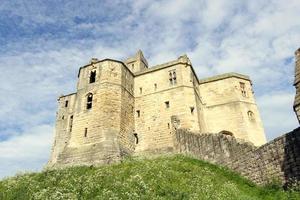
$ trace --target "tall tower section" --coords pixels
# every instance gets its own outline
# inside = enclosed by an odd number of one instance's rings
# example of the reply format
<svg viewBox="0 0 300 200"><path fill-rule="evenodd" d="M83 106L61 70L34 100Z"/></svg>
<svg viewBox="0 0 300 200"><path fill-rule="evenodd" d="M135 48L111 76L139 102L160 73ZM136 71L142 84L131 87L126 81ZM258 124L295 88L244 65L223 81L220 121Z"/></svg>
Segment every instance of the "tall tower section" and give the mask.
<svg viewBox="0 0 300 200"><path fill-rule="evenodd" d="M59 104L58 119L56 123L56 136L55 140L60 144L54 144L52 155L49 165L59 166L62 165L76 164L80 165L84 164L88 165L102 163L108 163L120 160L122 155L130 153L134 147L134 135L129 133L133 133L134 126L133 107L134 109L133 87L134 87L133 74L122 62L109 59L105 59L100 61L93 59L90 63L80 68L78 76L77 91L76 93L59 98Z"/></svg>
<svg viewBox="0 0 300 200"><path fill-rule="evenodd" d="M228 73L200 80L200 91L203 102L205 106L204 111L204 115L206 126L206 132L215 133L221 133L233 135L234 137L247 140L258 146L266 143L266 140L262 123L258 109L255 100L251 82L249 77L247 76L235 73Z"/></svg>
<svg viewBox="0 0 300 200"><path fill-rule="evenodd" d="M293 107L297 117L299 124L300 122L300 47L295 53L295 74L294 85L296 89L296 95L294 100L294 104Z"/></svg>

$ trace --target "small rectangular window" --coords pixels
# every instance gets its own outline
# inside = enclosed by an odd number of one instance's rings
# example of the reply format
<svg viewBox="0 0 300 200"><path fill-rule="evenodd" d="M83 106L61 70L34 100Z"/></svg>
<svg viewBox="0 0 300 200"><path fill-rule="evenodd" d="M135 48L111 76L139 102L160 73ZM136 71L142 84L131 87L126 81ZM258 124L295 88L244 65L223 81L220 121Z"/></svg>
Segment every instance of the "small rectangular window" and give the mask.
<svg viewBox="0 0 300 200"><path fill-rule="evenodd" d="M242 96L245 97L247 96L245 85L245 83L241 82L240 83L240 88Z"/></svg>
<svg viewBox="0 0 300 200"><path fill-rule="evenodd" d="M166 108L169 108L170 106L170 105L169 101L166 101L165 104Z"/></svg>
<svg viewBox="0 0 300 200"><path fill-rule="evenodd" d="M137 113L137 117L140 117L140 110L137 110L136 113Z"/></svg>
<svg viewBox="0 0 300 200"><path fill-rule="evenodd" d="M87 137L88 130L89 129L85 128L84 137Z"/></svg>
<svg viewBox="0 0 300 200"><path fill-rule="evenodd" d="M65 103L65 107L68 107L68 100L66 100Z"/></svg>
<svg viewBox="0 0 300 200"><path fill-rule="evenodd" d="M142 94L142 87L138 88L140 89L140 94Z"/></svg>
<svg viewBox="0 0 300 200"><path fill-rule="evenodd" d="M96 80L96 71L95 70L90 72L90 76L89 83L94 83Z"/></svg>
<svg viewBox="0 0 300 200"><path fill-rule="evenodd" d="M191 114L194 114L194 107L190 107Z"/></svg>
<svg viewBox="0 0 300 200"><path fill-rule="evenodd" d="M157 84L155 82L154 87L155 92L157 89Z"/></svg>
<svg viewBox="0 0 300 200"><path fill-rule="evenodd" d="M170 123L167 124L168 128L169 130L170 128Z"/></svg>
<svg viewBox="0 0 300 200"><path fill-rule="evenodd" d="M175 69L170 71L169 72L169 81L170 85L176 85L177 84L177 80L176 71Z"/></svg>

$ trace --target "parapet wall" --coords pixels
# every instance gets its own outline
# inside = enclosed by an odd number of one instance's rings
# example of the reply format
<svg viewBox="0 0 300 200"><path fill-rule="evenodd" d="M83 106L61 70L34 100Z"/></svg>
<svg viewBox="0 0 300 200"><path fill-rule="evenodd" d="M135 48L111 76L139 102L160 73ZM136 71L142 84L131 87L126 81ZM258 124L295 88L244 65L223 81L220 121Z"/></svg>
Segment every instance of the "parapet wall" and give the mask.
<svg viewBox="0 0 300 200"><path fill-rule="evenodd" d="M291 183L295 181L300 181L300 128L295 129L295 130L275 139L264 145L258 148L253 145L242 140L237 139L231 136L219 134L196 134L184 129L178 129L175 133L175 143L176 150L180 153L188 154L193 157L228 167L253 181L258 184L265 184L274 180L279 180L284 185Z"/></svg>

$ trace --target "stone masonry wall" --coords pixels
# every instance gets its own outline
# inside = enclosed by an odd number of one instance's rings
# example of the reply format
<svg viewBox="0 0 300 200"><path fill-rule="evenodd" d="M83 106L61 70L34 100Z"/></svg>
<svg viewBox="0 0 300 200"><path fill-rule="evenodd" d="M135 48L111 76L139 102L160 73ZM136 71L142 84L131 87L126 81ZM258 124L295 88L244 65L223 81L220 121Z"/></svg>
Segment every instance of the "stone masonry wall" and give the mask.
<svg viewBox="0 0 300 200"><path fill-rule="evenodd" d="M298 128L282 136L275 139L260 147L256 147L250 143L235 138L231 136L220 134L196 134L184 129L178 129L175 133L175 146L178 152L190 155L190 156L228 167L253 181L258 184L265 184L275 179L280 181L284 185L288 184L294 181L300 181L300 128Z"/></svg>

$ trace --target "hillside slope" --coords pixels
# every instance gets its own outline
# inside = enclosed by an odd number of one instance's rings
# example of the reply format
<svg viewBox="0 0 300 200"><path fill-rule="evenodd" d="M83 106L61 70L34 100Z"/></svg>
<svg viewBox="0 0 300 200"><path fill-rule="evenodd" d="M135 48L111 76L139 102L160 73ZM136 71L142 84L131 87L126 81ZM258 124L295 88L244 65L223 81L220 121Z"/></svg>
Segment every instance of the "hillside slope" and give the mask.
<svg viewBox="0 0 300 200"><path fill-rule="evenodd" d="M5 179L0 182L0 199L10 200L27 199L112 199L250 199L300 199L300 193L269 188L261 188L242 178L236 174L225 169L205 162L178 155L169 157L161 157L153 159L128 159L121 164L99 167L75 167L62 170L55 170L38 173L23 174L12 178Z"/></svg>

